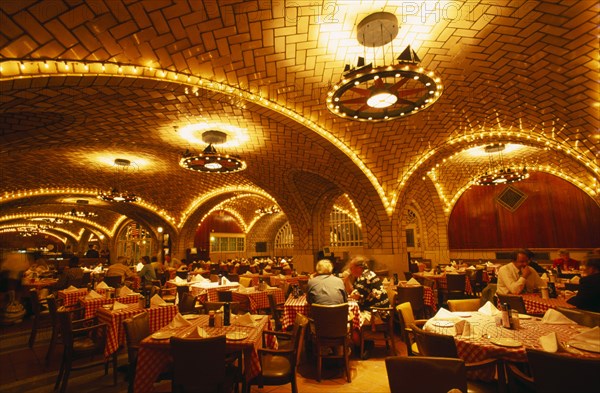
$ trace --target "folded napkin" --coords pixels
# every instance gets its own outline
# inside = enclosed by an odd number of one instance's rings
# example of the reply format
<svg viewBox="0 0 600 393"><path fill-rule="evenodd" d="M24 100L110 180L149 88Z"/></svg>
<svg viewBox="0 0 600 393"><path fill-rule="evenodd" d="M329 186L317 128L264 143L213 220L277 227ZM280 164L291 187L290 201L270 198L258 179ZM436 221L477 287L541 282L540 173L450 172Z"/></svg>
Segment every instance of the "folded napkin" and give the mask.
<svg viewBox="0 0 600 393"><path fill-rule="evenodd" d="M123 286L120 290L120 294L119 292L120 297L122 297L132 295L137 295L137 293L136 293L126 286Z"/></svg>
<svg viewBox="0 0 600 393"><path fill-rule="evenodd" d="M187 320L179 313L177 313L175 317L173 319L166 327L169 329L180 328L180 327L191 326L191 323Z"/></svg>
<svg viewBox="0 0 600 393"><path fill-rule="evenodd" d="M196 329L192 330L192 332L188 335L186 336L189 338L207 338L211 336L203 329L204 328L198 326Z"/></svg>
<svg viewBox="0 0 600 393"><path fill-rule="evenodd" d="M462 267L457 270L460 272L464 272L467 270L463 267Z"/></svg>
<svg viewBox="0 0 600 393"><path fill-rule="evenodd" d="M494 267L494 264L489 261L487 263L486 261L486 266L490 267Z"/></svg>
<svg viewBox="0 0 600 393"><path fill-rule="evenodd" d="M104 297L95 291L93 290L91 290L85 297L84 299L87 300L99 299L104 298Z"/></svg>
<svg viewBox="0 0 600 393"><path fill-rule="evenodd" d="M571 320L561 313L560 312L553 309L548 309L544 315L541 321L542 323L549 324L575 324L577 323Z"/></svg>
<svg viewBox="0 0 600 393"><path fill-rule="evenodd" d="M440 309L432 319L435 320L443 320L452 321L456 322L461 320L461 318L457 316L448 310L444 308L440 308Z"/></svg>
<svg viewBox="0 0 600 393"><path fill-rule="evenodd" d="M253 274L249 271L246 271L246 272L241 275L249 276L247 275L251 275Z"/></svg>
<svg viewBox="0 0 600 393"><path fill-rule="evenodd" d="M562 345L561 345L555 332L551 332L546 335L540 337L539 342L543 350L547 352L554 353L561 349L562 349Z"/></svg>
<svg viewBox="0 0 600 393"><path fill-rule="evenodd" d="M69 288L64 289L64 292L71 292L79 290L79 288L77 288L71 285L71 286L67 287Z"/></svg>
<svg viewBox="0 0 600 393"><path fill-rule="evenodd" d="M390 282L386 276L382 281L382 283L384 286L389 285Z"/></svg>
<svg viewBox="0 0 600 393"><path fill-rule="evenodd" d="M454 266L448 266L450 267L446 267L445 270L447 272L456 272L456 268L452 267Z"/></svg>
<svg viewBox="0 0 600 393"><path fill-rule="evenodd" d="M95 273L99 273L102 272L103 268L102 265L98 265L97 267L93 269L94 274Z"/></svg>
<svg viewBox="0 0 600 393"><path fill-rule="evenodd" d="M196 274L192 279L191 281L194 282L198 282L211 281L204 278L204 277L199 274Z"/></svg>
<svg viewBox="0 0 600 393"><path fill-rule="evenodd" d="M455 261L451 261L451 265L452 267L456 267L457 265Z"/></svg>
<svg viewBox="0 0 600 393"><path fill-rule="evenodd" d="M408 285L416 285L420 286L421 284L415 279L411 277L412 278L405 283Z"/></svg>
<svg viewBox="0 0 600 393"><path fill-rule="evenodd" d="M501 312L489 301L487 301L482 307L478 309L478 312L483 315L490 316L494 316Z"/></svg>
<svg viewBox="0 0 600 393"><path fill-rule="evenodd" d="M571 283L579 284L580 280L580 277L579 276L575 276L573 277L568 281Z"/></svg>
<svg viewBox="0 0 600 393"><path fill-rule="evenodd" d="M178 276L176 276L173 281L176 285L187 284L187 280L185 280L181 278Z"/></svg>
<svg viewBox="0 0 600 393"><path fill-rule="evenodd" d="M600 347L600 327L598 326L572 337L570 341L575 342L583 342L594 345Z"/></svg>
<svg viewBox="0 0 600 393"><path fill-rule="evenodd" d="M234 323L235 325L251 327L255 327L255 324L250 314L251 313L247 313L242 315L238 315Z"/></svg>
<svg viewBox="0 0 600 393"><path fill-rule="evenodd" d="M143 267L143 263L139 262L136 266L136 270L137 272L141 271Z"/></svg>
<svg viewBox="0 0 600 393"><path fill-rule="evenodd" d="M228 285L232 283L226 278L228 277L223 277L222 279L222 283L220 284L224 285Z"/></svg>
<svg viewBox="0 0 600 393"><path fill-rule="evenodd" d="M543 273L540 278L545 281L548 281L549 279L548 275L546 274L548 273Z"/></svg>
<svg viewBox="0 0 600 393"><path fill-rule="evenodd" d="M456 334L460 335L464 338L468 338L472 335L473 330L470 323L466 320L462 319L455 324Z"/></svg>
<svg viewBox="0 0 600 393"><path fill-rule="evenodd" d="M151 307L153 307L165 305L168 304L157 294L156 294L150 299L150 303Z"/></svg>
<svg viewBox="0 0 600 393"><path fill-rule="evenodd" d="M113 310L119 310L124 309L129 307L128 305L121 303L117 301L115 301L113 305Z"/></svg>
<svg viewBox="0 0 600 393"><path fill-rule="evenodd" d="M241 285L238 288L238 292L241 293L249 293L254 291L254 289L253 287L247 288Z"/></svg>
<svg viewBox="0 0 600 393"><path fill-rule="evenodd" d="M111 288L103 281L98 284L97 283L96 289L106 289Z"/></svg>
<svg viewBox="0 0 600 393"><path fill-rule="evenodd" d="M423 273L424 276L431 276L435 274L433 272L425 271Z"/></svg>
<svg viewBox="0 0 600 393"><path fill-rule="evenodd" d="M476 270L476 267L472 265L466 268L469 270Z"/></svg>

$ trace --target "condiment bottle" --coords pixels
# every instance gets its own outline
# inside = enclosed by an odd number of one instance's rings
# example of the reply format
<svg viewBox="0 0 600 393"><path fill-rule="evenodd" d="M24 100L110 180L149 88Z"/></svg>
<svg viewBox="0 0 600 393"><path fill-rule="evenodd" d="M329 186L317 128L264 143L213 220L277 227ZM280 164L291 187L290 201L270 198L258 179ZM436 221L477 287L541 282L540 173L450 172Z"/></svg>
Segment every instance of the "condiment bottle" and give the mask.
<svg viewBox="0 0 600 393"><path fill-rule="evenodd" d="M510 307L506 302L502 306L502 327L510 329L511 327L511 321L512 317Z"/></svg>
<svg viewBox="0 0 600 393"><path fill-rule="evenodd" d="M214 311L210 311L209 314L209 327L215 327L215 313Z"/></svg>
<svg viewBox="0 0 600 393"><path fill-rule="evenodd" d="M229 326L230 324L230 303L228 302L226 302L223 307L223 325L225 326Z"/></svg>

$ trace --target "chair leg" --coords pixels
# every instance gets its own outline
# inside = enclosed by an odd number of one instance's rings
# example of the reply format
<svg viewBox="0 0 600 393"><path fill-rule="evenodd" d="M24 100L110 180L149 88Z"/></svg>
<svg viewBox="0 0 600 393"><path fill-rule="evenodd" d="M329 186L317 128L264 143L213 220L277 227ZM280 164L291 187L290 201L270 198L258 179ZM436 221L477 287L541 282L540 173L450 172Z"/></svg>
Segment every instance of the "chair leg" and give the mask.
<svg viewBox="0 0 600 393"><path fill-rule="evenodd" d="M63 374L63 378L62 385L60 389L60 393L62 393L66 392L67 387L68 383L68 379L70 374L71 368L71 363L70 361L65 363L65 369Z"/></svg>
<svg viewBox="0 0 600 393"><path fill-rule="evenodd" d="M58 376L57 377L54 388L54 390L57 390L59 387L62 381L62 378L64 373L65 361L64 359L65 358L61 359L61 364Z"/></svg>
<svg viewBox="0 0 600 393"><path fill-rule="evenodd" d="M113 386L116 386L118 381L117 382L118 377L117 370L117 363L118 361L117 356L117 352L119 351L114 351L116 352L112 355L113 361Z"/></svg>
<svg viewBox="0 0 600 393"><path fill-rule="evenodd" d="M364 360L366 359L365 353L364 350L364 336L362 330L360 332L360 346L359 357Z"/></svg>
<svg viewBox="0 0 600 393"><path fill-rule="evenodd" d="M351 376L349 362L348 344L345 342L343 346L344 354L345 367L346 371L347 379L348 383L351 383Z"/></svg>
<svg viewBox="0 0 600 393"><path fill-rule="evenodd" d="M321 374L322 362L321 349L320 345L317 345L317 381L320 382L321 382Z"/></svg>
<svg viewBox="0 0 600 393"><path fill-rule="evenodd" d="M292 389L292 393L298 393L297 384L296 375L295 371L293 375L292 374L291 385Z"/></svg>
<svg viewBox="0 0 600 393"><path fill-rule="evenodd" d="M57 335L56 329L57 328L53 327L50 341L48 349L45 360L45 364L47 368L48 367L56 345Z"/></svg>
<svg viewBox="0 0 600 393"><path fill-rule="evenodd" d="M29 348L32 348L35 342L36 337L37 333L38 325L38 318L36 317L34 317L32 328L29 340Z"/></svg>

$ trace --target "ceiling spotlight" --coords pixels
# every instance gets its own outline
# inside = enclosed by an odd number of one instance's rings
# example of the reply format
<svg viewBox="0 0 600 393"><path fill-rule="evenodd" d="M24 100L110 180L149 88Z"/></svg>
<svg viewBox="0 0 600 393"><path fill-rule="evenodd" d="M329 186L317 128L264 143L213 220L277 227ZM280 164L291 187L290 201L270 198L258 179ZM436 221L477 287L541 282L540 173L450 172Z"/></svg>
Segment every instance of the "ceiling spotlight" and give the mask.
<svg viewBox="0 0 600 393"><path fill-rule="evenodd" d="M184 153L179 163L184 168L200 172L211 173L228 173L240 171L246 169L246 163L238 157L233 155L226 155L218 153L214 145L225 143L227 139L227 134L221 131L211 130L203 133L202 138L208 145L201 154L196 154L192 153L188 150Z"/></svg>

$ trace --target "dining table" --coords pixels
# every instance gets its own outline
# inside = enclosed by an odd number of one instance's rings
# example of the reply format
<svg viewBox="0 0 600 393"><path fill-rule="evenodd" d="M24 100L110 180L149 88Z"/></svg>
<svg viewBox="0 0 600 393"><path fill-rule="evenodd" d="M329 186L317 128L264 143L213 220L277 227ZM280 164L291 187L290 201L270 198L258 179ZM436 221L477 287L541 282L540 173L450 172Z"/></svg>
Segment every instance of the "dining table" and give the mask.
<svg viewBox="0 0 600 393"><path fill-rule="evenodd" d="M78 288L74 290L65 289L57 291L57 300L62 301L62 305L69 306L77 303L81 297L87 296L88 292L88 288Z"/></svg>
<svg viewBox="0 0 600 393"><path fill-rule="evenodd" d="M455 319L451 320L447 318L438 319L432 318L424 326L424 330L441 334L453 336L456 344L459 357L467 363L472 363L494 358L504 361L523 363L527 362L526 348L541 349L540 338L552 332L556 333L558 341L563 344L564 349L561 353L570 356L588 358L600 358L600 353L575 348L568 343L575 336L591 328L574 324L553 324L545 323L539 318L528 315L519 314L519 321L520 327L516 329L508 329L498 325L495 317L482 314L478 312L458 312L453 314ZM491 367L468 372L469 378L490 381L494 379L496 371L495 367ZM457 323L463 320L469 322L471 330L469 335L457 334Z"/></svg>
<svg viewBox="0 0 600 393"><path fill-rule="evenodd" d="M148 312L151 334L169 324L178 312L177 306L170 304L148 308L144 308L137 302L133 304L128 304L126 308L115 310L108 307L101 307L97 309L96 315L99 322L107 324L107 337L104 355L107 358L118 350L120 346L124 344L125 340L125 335L123 321L136 315L144 312Z"/></svg>
<svg viewBox="0 0 600 393"><path fill-rule="evenodd" d="M207 297L205 301L214 302L218 302L218 290L231 290L236 289L240 286L238 282L231 282L224 285L220 285L216 282L196 282L198 283L193 283L189 286L191 294L196 297L204 295Z"/></svg>
<svg viewBox="0 0 600 393"><path fill-rule="evenodd" d="M232 290L232 301L239 302L242 309L247 310L254 314L261 310L270 308L268 294L273 293L277 304L283 303L285 299L283 291L279 288L271 287L264 290L260 290L256 287L247 288L239 287L235 290Z"/></svg>
<svg viewBox="0 0 600 393"><path fill-rule="evenodd" d="M307 300L305 294L295 297L291 294L284 304L284 310L282 320L282 326L284 330L293 325L297 314L300 313L308 317L310 316L310 305ZM348 300L349 312L349 320L351 320L353 329L359 330L364 322L361 318L360 309L358 303L354 300L350 299Z"/></svg>
<svg viewBox="0 0 600 393"><path fill-rule="evenodd" d="M541 297L540 293L533 293L531 294L525 294L521 295L522 297L528 314L541 314L545 313L549 309L556 309L557 307L568 308L574 308L576 307L568 303L566 298L562 297L545 299Z"/></svg>
<svg viewBox="0 0 600 393"><path fill-rule="evenodd" d="M22 286L26 288L34 288L38 290L38 291L44 288L47 288L54 285L58 282L58 279L52 278L40 278L42 279L37 278L33 279L29 278L24 278L22 281Z"/></svg>
<svg viewBox="0 0 600 393"><path fill-rule="evenodd" d="M106 297L90 299L86 299L86 297L79 298L79 305L83 308L84 312L84 318L91 318L95 316L98 309L105 306L113 305L115 301L124 304L128 304L139 303L140 295L136 293L131 295L114 298L106 298Z"/></svg>
<svg viewBox="0 0 600 393"><path fill-rule="evenodd" d="M135 393L153 393L153 384L161 372L167 371L172 361L169 337L177 337L184 338L201 326L209 336L226 335L226 351L231 352L241 351L243 355L243 368L244 378L246 382L260 374L261 369L258 351L262 344L262 332L268 328L269 319L267 315L253 315L254 326L243 326L236 323L238 317L234 316L230 326L216 327L209 327L209 315L198 315L195 319L189 320L190 325L171 329L167 328L160 329L157 333L141 341L139 349L134 386Z"/></svg>

